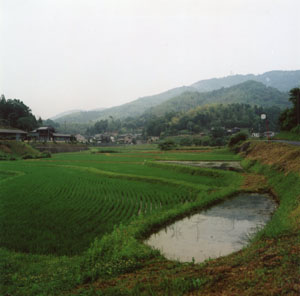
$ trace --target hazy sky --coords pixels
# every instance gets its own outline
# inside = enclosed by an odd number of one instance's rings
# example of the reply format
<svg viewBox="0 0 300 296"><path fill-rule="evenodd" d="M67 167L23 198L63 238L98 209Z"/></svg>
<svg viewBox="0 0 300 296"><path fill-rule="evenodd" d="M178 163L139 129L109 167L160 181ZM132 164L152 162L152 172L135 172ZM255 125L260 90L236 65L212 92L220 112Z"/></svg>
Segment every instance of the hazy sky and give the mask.
<svg viewBox="0 0 300 296"><path fill-rule="evenodd" d="M300 0L0 0L0 93L4 93L7 98L18 98L31 107L35 115L47 118L64 111L75 109L90 109L120 105L142 96L155 94L177 86L188 85L203 79L226 76L232 74L262 73L271 70L293 70L300 69L300 25L299 18Z"/></svg>

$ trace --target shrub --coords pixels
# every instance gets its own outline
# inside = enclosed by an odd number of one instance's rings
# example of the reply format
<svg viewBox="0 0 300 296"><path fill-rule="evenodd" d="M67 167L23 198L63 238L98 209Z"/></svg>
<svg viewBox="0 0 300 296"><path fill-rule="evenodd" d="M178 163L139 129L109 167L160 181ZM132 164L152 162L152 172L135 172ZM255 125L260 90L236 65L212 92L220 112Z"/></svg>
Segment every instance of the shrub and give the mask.
<svg viewBox="0 0 300 296"><path fill-rule="evenodd" d="M228 144L229 147L232 147L239 143L247 140L248 139L248 135L246 133L242 132L238 133L234 135L230 138L230 140Z"/></svg>
<svg viewBox="0 0 300 296"><path fill-rule="evenodd" d="M46 152L42 152L41 157L42 158L51 158L51 153L48 151L44 151Z"/></svg>
<svg viewBox="0 0 300 296"><path fill-rule="evenodd" d="M291 128L291 132L299 135L300 133L300 125L298 125L292 129Z"/></svg>
<svg viewBox="0 0 300 296"><path fill-rule="evenodd" d="M32 159L35 157L31 156L33 155L27 154L23 156L22 155L22 159Z"/></svg>
<svg viewBox="0 0 300 296"><path fill-rule="evenodd" d="M159 149L162 150L166 151L167 150L171 150L175 148L176 146L175 142L172 140L167 140L158 144Z"/></svg>
<svg viewBox="0 0 300 296"><path fill-rule="evenodd" d="M180 141L179 145L182 146L191 146L193 144L193 140L190 138L182 138Z"/></svg>

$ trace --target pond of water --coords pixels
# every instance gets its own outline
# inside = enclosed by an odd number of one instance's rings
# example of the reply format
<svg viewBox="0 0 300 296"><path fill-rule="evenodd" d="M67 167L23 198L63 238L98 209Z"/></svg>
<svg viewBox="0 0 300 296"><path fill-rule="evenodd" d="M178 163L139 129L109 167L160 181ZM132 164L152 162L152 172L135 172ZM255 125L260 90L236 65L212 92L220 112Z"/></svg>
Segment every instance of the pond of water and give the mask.
<svg viewBox="0 0 300 296"><path fill-rule="evenodd" d="M276 204L274 200L267 195L259 194L242 194L225 201L205 211L179 221L152 235L145 243L160 251L166 258L183 262L190 262L194 260L196 263L202 262L209 258L215 258L226 255L239 250L246 246L252 236L268 222L276 208Z"/></svg>

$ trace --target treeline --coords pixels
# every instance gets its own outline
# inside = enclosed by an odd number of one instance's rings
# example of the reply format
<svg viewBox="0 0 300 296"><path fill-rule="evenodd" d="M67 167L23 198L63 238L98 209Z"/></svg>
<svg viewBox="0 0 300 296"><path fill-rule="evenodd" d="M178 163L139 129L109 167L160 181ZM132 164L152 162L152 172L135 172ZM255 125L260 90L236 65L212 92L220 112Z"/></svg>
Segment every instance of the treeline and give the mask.
<svg viewBox="0 0 300 296"><path fill-rule="evenodd" d="M37 119L32 113L30 108L21 101L17 99L6 99L4 95L1 95L0 104L0 125L3 127L11 127L18 128L24 130L29 131L39 126L42 122L41 118Z"/></svg>
<svg viewBox="0 0 300 296"><path fill-rule="evenodd" d="M51 126L59 130L60 128L60 124L49 119L43 120L40 118L36 119L36 118L32 113L31 109L20 100L16 99L6 99L4 95L1 95L0 102L0 127L7 128L7 127L12 128L16 128L27 131L30 131L41 126Z"/></svg>
<svg viewBox="0 0 300 296"><path fill-rule="evenodd" d="M279 107L267 107L253 106L246 104L230 104L226 105L220 104L194 108L186 113L172 113L170 112L165 115L160 117L154 116L146 123L145 130L145 134L153 136L165 136L181 134L194 134L207 131L213 128L221 127L227 129L231 129L235 127L246 128L258 132L265 131L265 124L261 119L261 114L263 113L267 114L269 128L274 131L279 130L278 120L281 110Z"/></svg>
<svg viewBox="0 0 300 296"><path fill-rule="evenodd" d="M289 93L289 100L292 104L292 107L290 108L285 109L281 114L279 118L279 121L281 130L286 131L293 131L299 133L300 133L300 88L293 88Z"/></svg>
<svg viewBox="0 0 300 296"><path fill-rule="evenodd" d="M172 136L182 134L196 134L210 130L213 128L231 129L235 127L246 128L255 132L263 132L266 128L266 124L261 119L261 113L267 114L269 129L275 131L279 130L278 119L281 112L280 108L275 106L269 107L252 106L247 104L218 104L198 107L186 112L168 112L162 116L158 116L147 112L143 115L135 118L129 117L124 120L110 118L106 120L100 120L86 130L86 135L93 135L99 133L119 132L124 133L128 132L137 133L141 133L144 137L151 136Z"/></svg>

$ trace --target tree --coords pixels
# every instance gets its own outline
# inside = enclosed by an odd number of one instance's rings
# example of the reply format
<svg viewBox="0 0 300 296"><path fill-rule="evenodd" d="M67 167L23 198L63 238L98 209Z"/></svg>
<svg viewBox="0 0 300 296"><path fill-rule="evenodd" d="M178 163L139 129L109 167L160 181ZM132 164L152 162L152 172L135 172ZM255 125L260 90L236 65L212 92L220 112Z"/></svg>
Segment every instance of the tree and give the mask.
<svg viewBox="0 0 300 296"><path fill-rule="evenodd" d="M12 127L30 130L38 126L35 116L31 113L31 109L27 106L21 101L17 99L6 99L4 95L1 95L0 102L0 123Z"/></svg>
<svg viewBox="0 0 300 296"><path fill-rule="evenodd" d="M279 122L281 130L284 130L289 131L295 127L300 124L300 88L293 88L289 93L289 101L293 104L292 108L285 109L281 114L279 118Z"/></svg>
<svg viewBox="0 0 300 296"><path fill-rule="evenodd" d="M160 150L166 151L167 150L171 150L175 148L176 146L175 142L172 140L166 140L166 141L159 143L158 148L159 146Z"/></svg>

